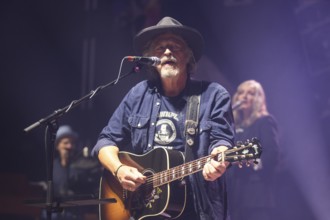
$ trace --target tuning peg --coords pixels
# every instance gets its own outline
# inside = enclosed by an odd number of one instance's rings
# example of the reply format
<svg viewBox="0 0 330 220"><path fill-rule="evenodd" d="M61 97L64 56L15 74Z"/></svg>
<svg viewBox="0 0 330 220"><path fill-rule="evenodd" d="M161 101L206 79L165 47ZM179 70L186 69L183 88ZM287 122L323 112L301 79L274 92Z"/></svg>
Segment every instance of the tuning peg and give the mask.
<svg viewBox="0 0 330 220"><path fill-rule="evenodd" d="M259 163L256 159L252 162L256 165L260 164Z"/></svg>
<svg viewBox="0 0 330 220"><path fill-rule="evenodd" d="M238 167L241 168L243 167L242 162L238 162Z"/></svg>
<svg viewBox="0 0 330 220"><path fill-rule="evenodd" d="M246 166L249 167L250 167L250 161L246 161Z"/></svg>

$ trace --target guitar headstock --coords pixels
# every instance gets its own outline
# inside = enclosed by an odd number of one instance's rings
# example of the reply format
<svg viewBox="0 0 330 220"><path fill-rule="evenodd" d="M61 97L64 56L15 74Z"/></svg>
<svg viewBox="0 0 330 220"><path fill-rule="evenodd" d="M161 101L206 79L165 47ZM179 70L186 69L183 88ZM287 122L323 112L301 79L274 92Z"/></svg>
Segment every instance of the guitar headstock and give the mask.
<svg viewBox="0 0 330 220"><path fill-rule="evenodd" d="M225 161L231 162L231 163L235 162L252 161L257 164L257 159L261 157L262 149L259 140L256 138L252 138L252 140L247 140L243 143L244 142L237 142L236 146L229 150L225 151Z"/></svg>

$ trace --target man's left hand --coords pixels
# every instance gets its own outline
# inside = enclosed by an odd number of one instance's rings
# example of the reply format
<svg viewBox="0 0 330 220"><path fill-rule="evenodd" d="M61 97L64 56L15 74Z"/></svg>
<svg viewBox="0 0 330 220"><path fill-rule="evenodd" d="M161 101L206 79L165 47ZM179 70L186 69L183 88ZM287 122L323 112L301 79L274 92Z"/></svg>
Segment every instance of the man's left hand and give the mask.
<svg viewBox="0 0 330 220"><path fill-rule="evenodd" d="M219 161L219 162L213 159L210 159L205 165L202 172L203 176L206 181L213 181L222 176L226 170L226 169L229 164L229 162L225 162ZM226 151L228 148L225 146L220 146L215 148L214 148L211 153L212 156L215 156L222 152Z"/></svg>

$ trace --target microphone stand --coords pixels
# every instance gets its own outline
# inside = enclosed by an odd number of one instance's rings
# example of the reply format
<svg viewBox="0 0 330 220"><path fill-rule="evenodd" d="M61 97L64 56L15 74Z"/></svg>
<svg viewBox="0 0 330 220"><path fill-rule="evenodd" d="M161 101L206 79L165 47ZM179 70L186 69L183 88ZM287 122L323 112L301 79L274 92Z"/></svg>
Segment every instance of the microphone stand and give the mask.
<svg viewBox="0 0 330 220"><path fill-rule="evenodd" d="M139 72L141 68L141 64L136 64L131 71L120 76L116 79L105 85L102 85L93 90L89 93L81 98L73 101L68 105L60 109L56 110L51 114L43 118L32 124L24 129L25 132L29 132L34 129L42 125L46 126L45 131L46 170L47 190L45 207L47 212L47 220L51 220L51 216L53 212L60 212L64 209L57 202L54 206L53 195L53 165L55 142L56 135L58 128L58 119L68 113L69 111L77 106L84 101L88 100L92 98L102 90L106 88L111 85L115 85L118 81L134 73ZM116 202L116 199L105 199L104 202Z"/></svg>

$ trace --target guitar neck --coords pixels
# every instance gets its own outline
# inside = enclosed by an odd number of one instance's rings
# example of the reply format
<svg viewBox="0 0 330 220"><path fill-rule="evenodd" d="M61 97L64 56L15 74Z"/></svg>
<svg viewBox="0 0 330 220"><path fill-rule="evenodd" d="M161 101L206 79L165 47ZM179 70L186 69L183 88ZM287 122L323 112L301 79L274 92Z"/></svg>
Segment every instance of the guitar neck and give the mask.
<svg viewBox="0 0 330 220"><path fill-rule="evenodd" d="M156 173L150 177L152 180L154 187L160 186L182 178L191 174L201 171L206 163L211 159L211 156L207 156L181 165L171 168L167 170Z"/></svg>
<svg viewBox="0 0 330 220"><path fill-rule="evenodd" d="M232 149L229 149L222 153L220 153L215 156L211 156L211 155L203 157L193 161L171 168L167 170L156 173L150 177L149 181L152 182L154 187L160 186L182 178L191 174L201 171L206 163L212 158L218 161L226 161L230 162L241 161L251 159L255 159L260 157L261 152L260 145L256 139L252 143L250 142L245 145L241 145L237 146ZM252 153L251 151L252 148Z"/></svg>

